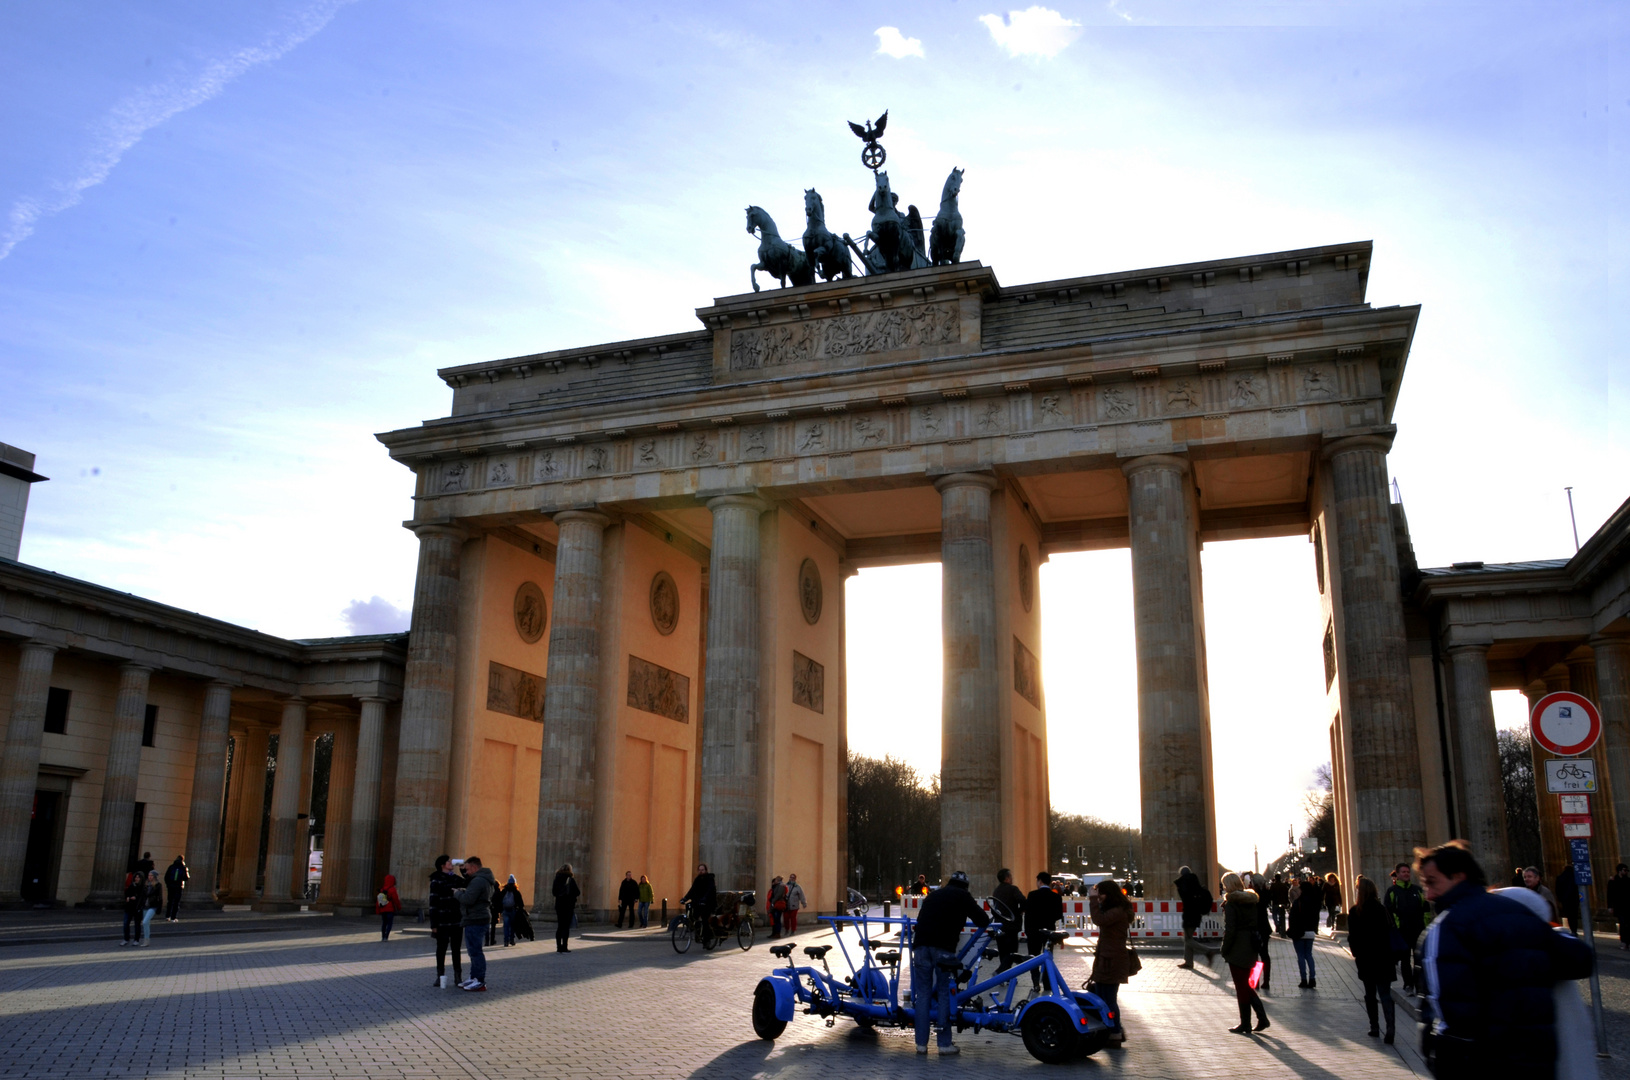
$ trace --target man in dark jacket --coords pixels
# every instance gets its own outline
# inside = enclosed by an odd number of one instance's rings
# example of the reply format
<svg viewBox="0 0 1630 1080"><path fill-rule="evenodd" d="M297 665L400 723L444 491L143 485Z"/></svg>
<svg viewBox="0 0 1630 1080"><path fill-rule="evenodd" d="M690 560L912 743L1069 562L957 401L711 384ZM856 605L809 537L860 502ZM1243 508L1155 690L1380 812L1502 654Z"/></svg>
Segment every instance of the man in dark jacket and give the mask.
<svg viewBox="0 0 1630 1080"><path fill-rule="evenodd" d="M931 1005L935 1010L936 1040L941 1055L956 1054L961 1050L953 1045L950 1011L954 971L941 964L954 965L960 935L966 922L971 919L980 929L989 926L991 918L970 894L967 873L958 870L952 874L946 886L931 892L925 897L912 930L912 975L911 990L915 1021L916 1051L926 1055Z"/></svg>
<svg viewBox="0 0 1630 1080"><path fill-rule="evenodd" d="M1219 948L1199 941L1196 936L1203 920L1211 911L1214 901L1212 894L1187 865L1180 867L1179 875L1174 883L1178 898L1183 907L1182 918L1184 945L1184 958L1179 967L1192 969L1195 949L1204 952L1208 963L1212 962L1218 953Z"/></svg>
<svg viewBox="0 0 1630 1080"><path fill-rule="evenodd" d="M491 871L483 867L480 857L470 856L465 861L461 869L466 879L466 887L457 894L462 914L461 921L464 931L464 944L470 959L471 979L461 984L461 989L468 991L485 991L486 964L484 947L491 916L492 902L497 890L495 878Z"/></svg>
<svg viewBox="0 0 1630 1080"><path fill-rule="evenodd" d="M625 871L625 876L619 886L618 895L618 913L616 923L618 929L622 928L625 911L628 919L628 929L634 929L636 908L639 902L639 886L631 871Z"/></svg>
<svg viewBox="0 0 1630 1080"><path fill-rule="evenodd" d="M926 896L930 891L925 874L919 874L915 882L907 888L906 893L909 895Z"/></svg>
<svg viewBox="0 0 1630 1080"><path fill-rule="evenodd" d="M999 963L994 973L999 973L1013 966L1017 959L1018 947L1025 904L1025 894L1013 884L1011 869L1003 867L998 872L998 885L992 897L995 917L1001 921L1002 929L996 940L999 956Z"/></svg>
<svg viewBox="0 0 1630 1080"><path fill-rule="evenodd" d="M1286 933L1286 916L1289 900L1289 885L1284 879L1283 873L1274 873L1268 889L1268 905L1275 931L1282 935Z"/></svg>
<svg viewBox="0 0 1630 1080"><path fill-rule="evenodd" d="M431 930L436 942L436 981L432 984L439 986L446 970L447 953L451 951L455 985L463 984L461 943L462 935L462 911L456 892L464 886L464 879L453 873L452 861L449 855L444 854L437 857L434 870L429 879L429 909Z"/></svg>
<svg viewBox="0 0 1630 1080"><path fill-rule="evenodd" d="M1404 991L1410 994L1416 993L1417 975L1414 963L1414 949L1425 927L1428 915L1425 898L1420 886L1412 882L1412 869L1408 863L1398 863L1393 875L1393 883L1387 891L1384 902L1394 929L1393 951L1398 964Z"/></svg>
<svg viewBox="0 0 1630 1080"><path fill-rule="evenodd" d="M691 928L693 937L705 947L712 936L712 919L717 907L717 888L715 875L711 872L706 864L698 864L696 875L691 886L681 899L681 903L691 904L693 922Z"/></svg>
<svg viewBox="0 0 1630 1080"><path fill-rule="evenodd" d="M1439 913L1424 937L1421 969L1426 991L1421 1010L1424 1055L1437 1080L1483 1080L1492 1075L1517 1075L1529 1080L1552 1080L1557 1053L1553 988L1557 981L1583 978L1589 975L1594 957L1586 944L1555 931L1521 904L1487 892L1484 872L1464 846L1449 844L1419 853L1417 868L1424 893Z"/></svg>
<svg viewBox="0 0 1630 1080"><path fill-rule="evenodd" d="M1571 861L1557 876L1554 883L1554 897L1558 912L1570 931L1577 936L1581 930L1581 913L1579 891Z"/></svg>
<svg viewBox="0 0 1630 1080"><path fill-rule="evenodd" d="M1622 949L1630 949L1630 867L1621 862L1617 867L1613 878L1609 880L1606 891L1606 903L1615 915Z"/></svg>
<svg viewBox="0 0 1630 1080"><path fill-rule="evenodd" d="M1037 888L1026 896L1024 914L1027 950L1030 957L1038 956L1048 948L1050 936L1063 916L1063 900L1051 887L1051 875L1044 871L1036 875ZM1031 970L1033 988L1041 987L1043 979L1042 969L1038 967ZM1049 977L1047 989L1051 990Z"/></svg>
<svg viewBox="0 0 1630 1080"><path fill-rule="evenodd" d="M166 871L164 877L167 895L167 902L165 917L167 921L177 922L180 906L186 885L190 875L182 856L178 855L174 861Z"/></svg>

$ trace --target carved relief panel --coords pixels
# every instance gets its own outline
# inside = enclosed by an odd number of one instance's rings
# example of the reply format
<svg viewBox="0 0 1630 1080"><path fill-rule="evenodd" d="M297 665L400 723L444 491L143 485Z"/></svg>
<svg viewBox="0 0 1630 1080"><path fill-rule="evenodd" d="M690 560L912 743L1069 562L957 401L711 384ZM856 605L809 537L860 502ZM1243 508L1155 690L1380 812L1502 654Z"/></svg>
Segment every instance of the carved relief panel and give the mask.
<svg viewBox="0 0 1630 1080"><path fill-rule="evenodd" d="M729 369L734 372L768 369L823 360L837 360L893 352L898 350L955 344L961 339L960 308L955 301L855 313L764 327L732 329L729 350Z"/></svg>
<svg viewBox="0 0 1630 1080"><path fill-rule="evenodd" d="M792 695L794 703L818 713L824 713L824 666L794 650L793 655L792 684Z"/></svg>

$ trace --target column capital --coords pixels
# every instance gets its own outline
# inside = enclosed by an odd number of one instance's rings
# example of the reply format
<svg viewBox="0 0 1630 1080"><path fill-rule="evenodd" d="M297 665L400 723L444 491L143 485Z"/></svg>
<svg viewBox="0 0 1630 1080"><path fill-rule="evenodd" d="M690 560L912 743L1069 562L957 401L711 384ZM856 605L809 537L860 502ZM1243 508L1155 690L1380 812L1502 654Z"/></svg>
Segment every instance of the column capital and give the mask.
<svg viewBox="0 0 1630 1080"><path fill-rule="evenodd" d="M293 706L308 706L309 700L299 694L293 694L279 700L279 704L284 707Z"/></svg>
<svg viewBox="0 0 1630 1080"><path fill-rule="evenodd" d="M1492 642L1472 641L1459 641L1452 643L1446 643L1444 647L1446 652L1451 655L1467 653L1474 653L1485 656L1492 647Z"/></svg>
<svg viewBox="0 0 1630 1080"><path fill-rule="evenodd" d="M1124 475L1129 478L1139 472L1151 469L1161 469L1186 473L1190 472L1190 463L1186 457L1166 454L1152 454L1137 457L1122 462L1121 467Z"/></svg>
<svg viewBox="0 0 1630 1080"><path fill-rule="evenodd" d="M982 487L988 491L994 491L999 485L998 479L990 473L957 472L938 476L934 481L935 490L942 493L948 489L959 487Z"/></svg>
<svg viewBox="0 0 1630 1080"><path fill-rule="evenodd" d="M1599 632L1593 634L1587 639L1586 643L1594 652L1604 648L1625 647L1630 646L1630 635Z"/></svg>
<svg viewBox="0 0 1630 1080"><path fill-rule="evenodd" d="M706 500L705 504L707 509L715 512L720 509L734 507L752 510L758 513L762 513L769 509L770 504L765 500L753 494L741 493L733 493L714 496Z"/></svg>
<svg viewBox="0 0 1630 1080"><path fill-rule="evenodd" d="M1328 460L1340 454L1362 450L1377 450L1383 453L1390 452L1396 431L1389 431L1382 434L1370 434L1342 437L1324 443L1320 452L1323 459Z"/></svg>
<svg viewBox="0 0 1630 1080"><path fill-rule="evenodd" d="M156 670L155 665L148 664L137 661L127 661L119 665L121 671L138 672L144 672L150 674Z"/></svg>
<svg viewBox="0 0 1630 1080"><path fill-rule="evenodd" d="M221 687L229 690L238 688L242 686L241 681L222 678L209 679L206 685L210 687Z"/></svg>
<svg viewBox="0 0 1630 1080"><path fill-rule="evenodd" d="M449 519L427 522L403 522L404 527L413 532L421 541L433 537L444 537L460 542L469 539L470 533L466 529L455 524Z"/></svg>
<svg viewBox="0 0 1630 1080"><path fill-rule="evenodd" d="M54 654L62 648L61 644L41 639L31 638L23 641L20 645L20 649L37 653Z"/></svg>
<svg viewBox="0 0 1630 1080"><path fill-rule="evenodd" d="M372 703L377 703L383 705L389 705L393 699L378 695L359 695L353 699L363 704Z"/></svg>
<svg viewBox="0 0 1630 1080"><path fill-rule="evenodd" d="M594 509L569 509L555 513L551 519L558 525L575 522L583 522L603 529L611 523L611 517Z"/></svg>

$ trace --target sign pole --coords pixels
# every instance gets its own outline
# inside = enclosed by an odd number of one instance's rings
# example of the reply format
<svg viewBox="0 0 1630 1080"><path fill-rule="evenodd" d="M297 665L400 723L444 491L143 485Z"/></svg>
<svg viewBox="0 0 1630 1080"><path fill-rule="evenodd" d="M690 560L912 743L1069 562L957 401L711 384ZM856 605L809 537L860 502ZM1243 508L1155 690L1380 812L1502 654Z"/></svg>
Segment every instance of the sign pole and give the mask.
<svg viewBox="0 0 1630 1080"><path fill-rule="evenodd" d="M1581 927L1587 944L1591 947L1593 962L1589 979L1592 999L1597 1053L1598 1058L1611 1057L1607 1047L1604 1016L1598 970L1599 964L1596 955L1596 945L1593 932L1588 891L1584 885L1577 885L1581 915Z"/></svg>

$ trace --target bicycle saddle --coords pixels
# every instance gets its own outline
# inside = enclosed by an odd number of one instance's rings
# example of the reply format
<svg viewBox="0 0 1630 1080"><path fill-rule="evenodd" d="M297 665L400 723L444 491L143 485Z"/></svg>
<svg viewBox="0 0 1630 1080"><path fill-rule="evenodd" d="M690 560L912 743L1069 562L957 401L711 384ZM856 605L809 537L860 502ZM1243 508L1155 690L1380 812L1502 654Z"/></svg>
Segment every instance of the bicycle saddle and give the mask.
<svg viewBox="0 0 1630 1080"><path fill-rule="evenodd" d="M1056 945L1064 943L1069 935L1062 932L1053 932L1049 934L1049 943Z"/></svg>
<svg viewBox="0 0 1630 1080"><path fill-rule="evenodd" d="M987 949L982 950L982 958L987 960L999 958L999 954L997 950L987 948Z"/></svg>
<svg viewBox="0 0 1630 1080"><path fill-rule="evenodd" d="M820 960L829 952L832 947L831 945L822 945L824 946L805 947L802 952L810 958Z"/></svg>
<svg viewBox="0 0 1630 1080"><path fill-rule="evenodd" d="M874 953L877 962L892 965L898 964L900 957L899 951L895 950Z"/></svg>
<svg viewBox="0 0 1630 1080"><path fill-rule="evenodd" d="M881 939L869 939L864 943L868 946L875 949L887 943Z"/></svg>
<svg viewBox="0 0 1630 1080"><path fill-rule="evenodd" d="M774 957L785 959L789 958L794 945L789 943L788 945L772 946L769 950Z"/></svg>

